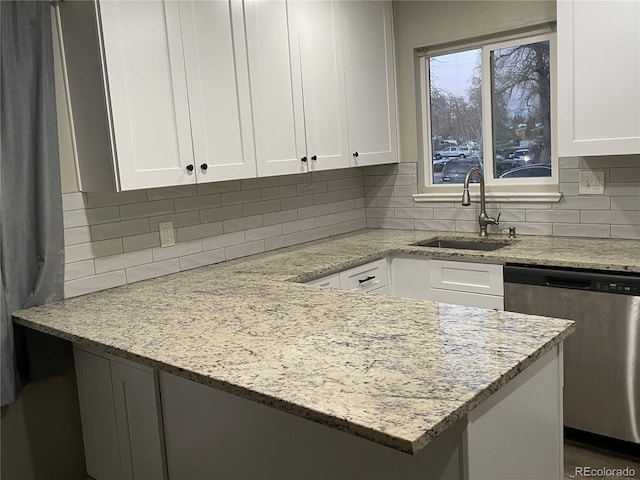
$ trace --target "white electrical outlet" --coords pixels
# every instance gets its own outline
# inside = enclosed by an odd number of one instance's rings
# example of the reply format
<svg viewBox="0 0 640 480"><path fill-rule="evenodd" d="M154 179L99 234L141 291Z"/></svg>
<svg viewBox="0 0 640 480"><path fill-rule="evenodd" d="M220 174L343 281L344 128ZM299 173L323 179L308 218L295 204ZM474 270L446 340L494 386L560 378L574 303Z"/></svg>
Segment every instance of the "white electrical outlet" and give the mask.
<svg viewBox="0 0 640 480"><path fill-rule="evenodd" d="M579 194L604 194L604 171L579 171Z"/></svg>
<svg viewBox="0 0 640 480"><path fill-rule="evenodd" d="M168 221L170 222L165 222L159 223L160 241L160 246L165 247L175 245L175 239L173 225L173 221Z"/></svg>

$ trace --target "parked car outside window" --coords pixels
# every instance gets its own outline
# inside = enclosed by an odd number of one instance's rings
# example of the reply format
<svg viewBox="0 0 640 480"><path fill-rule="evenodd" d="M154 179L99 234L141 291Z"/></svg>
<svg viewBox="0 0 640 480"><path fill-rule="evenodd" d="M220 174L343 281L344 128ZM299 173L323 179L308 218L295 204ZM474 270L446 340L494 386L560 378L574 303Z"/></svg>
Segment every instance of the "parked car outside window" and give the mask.
<svg viewBox="0 0 640 480"><path fill-rule="evenodd" d="M444 183L463 183L466 175L473 167L482 168L480 162L474 160L460 159L452 159L446 163L440 175L441 181ZM477 182L479 178L472 178L472 182Z"/></svg>
<svg viewBox="0 0 640 480"><path fill-rule="evenodd" d="M469 155L469 151L468 147L462 146L451 146L434 152L434 157L437 161L443 158L451 158L456 157L461 158L465 158Z"/></svg>
<svg viewBox="0 0 640 480"><path fill-rule="evenodd" d="M527 165L514 168L502 174L499 178L514 178L537 177L550 177L552 173L551 167L546 165L536 164Z"/></svg>

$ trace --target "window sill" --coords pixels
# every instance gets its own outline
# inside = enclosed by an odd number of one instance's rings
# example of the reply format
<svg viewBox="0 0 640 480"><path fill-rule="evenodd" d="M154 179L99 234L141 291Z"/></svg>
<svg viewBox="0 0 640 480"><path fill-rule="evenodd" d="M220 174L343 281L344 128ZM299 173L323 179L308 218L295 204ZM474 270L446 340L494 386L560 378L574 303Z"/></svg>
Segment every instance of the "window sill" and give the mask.
<svg viewBox="0 0 640 480"><path fill-rule="evenodd" d="M558 192L486 192L486 201L491 202L499 202L506 203L510 202L527 203L558 203L562 197L562 193ZM418 193L413 195L414 202L418 203L427 202L448 202L452 201L457 202L461 201L462 193L462 186L459 192ZM471 200L479 201L480 197L479 192L471 192Z"/></svg>

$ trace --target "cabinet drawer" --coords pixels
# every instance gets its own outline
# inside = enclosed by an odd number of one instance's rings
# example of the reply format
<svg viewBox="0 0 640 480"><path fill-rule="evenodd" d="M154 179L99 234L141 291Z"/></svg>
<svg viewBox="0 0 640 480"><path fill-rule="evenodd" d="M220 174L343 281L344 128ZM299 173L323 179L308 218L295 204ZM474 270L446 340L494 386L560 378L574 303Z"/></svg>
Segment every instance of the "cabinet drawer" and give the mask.
<svg viewBox="0 0 640 480"><path fill-rule="evenodd" d="M429 266L429 275L430 287L445 290L453 290L461 292L477 293L503 296L503 284L502 265L497 265L450 261L436 260L431 260Z"/></svg>
<svg viewBox="0 0 640 480"><path fill-rule="evenodd" d="M305 282L306 284L311 285L340 289L340 277L338 273Z"/></svg>
<svg viewBox="0 0 640 480"><path fill-rule="evenodd" d="M347 270L340 273L340 284L342 289L352 290L369 291L388 285L388 266L386 258Z"/></svg>
<svg viewBox="0 0 640 480"><path fill-rule="evenodd" d="M372 294L376 294L389 295L389 286L387 285L382 287L381 287L371 290L370 290L366 293Z"/></svg>

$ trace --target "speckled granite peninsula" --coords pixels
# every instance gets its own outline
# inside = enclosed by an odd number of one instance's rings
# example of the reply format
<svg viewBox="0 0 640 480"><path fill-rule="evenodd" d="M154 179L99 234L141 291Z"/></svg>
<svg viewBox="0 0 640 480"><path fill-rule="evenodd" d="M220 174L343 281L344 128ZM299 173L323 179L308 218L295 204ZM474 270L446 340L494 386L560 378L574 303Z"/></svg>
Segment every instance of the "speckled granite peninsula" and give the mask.
<svg viewBox="0 0 640 480"><path fill-rule="evenodd" d="M415 453L570 334L574 326L570 321L338 290L326 289L295 283L394 254L410 254L496 263L515 262L619 270L640 271L639 242L525 237L496 252L457 251L409 246L415 242L438 233L376 230L343 236L129 285L14 313L17 323L159 369L330 426L409 453Z"/></svg>

